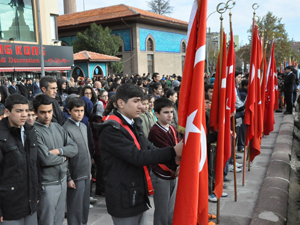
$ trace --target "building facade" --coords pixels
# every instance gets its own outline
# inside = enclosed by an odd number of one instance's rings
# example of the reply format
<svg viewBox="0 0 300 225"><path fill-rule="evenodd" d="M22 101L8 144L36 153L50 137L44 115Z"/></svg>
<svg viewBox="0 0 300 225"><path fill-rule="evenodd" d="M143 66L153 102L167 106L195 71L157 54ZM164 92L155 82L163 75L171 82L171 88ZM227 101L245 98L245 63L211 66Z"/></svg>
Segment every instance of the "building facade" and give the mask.
<svg viewBox="0 0 300 225"><path fill-rule="evenodd" d="M108 63L111 62L115 62L120 60L120 58L102 54L97 53L88 51L81 51L79 52L74 54L73 59L74 57L74 64L68 74L68 77L73 77L76 81L78 77L88 77L92 79L99 80L108 75Z"/></svg>
<svg viewBox="0 0 300 225"><path fill-rule="evenodd" d="M118 35L122 38L123 42L122 46L116 56L122 59L124 65L123 74L138 74L158 72L161 74L174 74L182 75L183 67L185 56L188 23L183 21L139 9L129 6L121 4L119 5L64 15L58 17L58 29L59 39L63 45L71 45L76 38L77 32L83 32L93 23L100 24L104 27L109 27L114 35Z"/></svg>
<svg viewBox="0 0 300 225"><path fill-rule="evenodd" d="M39 43L38 15L37 0L23 0L19 1L13 0L2 0L0 3L0 75L5 76L12 80L17 80L24 78L31 78L39 77L41 73L41 59L40 54L43 52L46 75L52 75L59 76L69 70L73 64L73 51L72 47L61 47L58 38L57 26L58 6L57 1L45 0L39 0L40 6L40 15L43 50L41 51Z"/></svg>

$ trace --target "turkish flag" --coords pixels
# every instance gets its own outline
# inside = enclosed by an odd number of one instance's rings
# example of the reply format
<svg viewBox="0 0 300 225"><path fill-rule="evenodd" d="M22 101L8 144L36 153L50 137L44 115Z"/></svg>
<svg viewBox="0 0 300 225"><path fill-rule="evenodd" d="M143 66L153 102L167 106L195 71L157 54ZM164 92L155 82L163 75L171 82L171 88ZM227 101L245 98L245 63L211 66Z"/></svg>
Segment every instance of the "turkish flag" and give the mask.
<svg viewBox="0 0 300 225"><path fill-rule="evenodd" d="M261 73L262 51L262 46L261 41L258 35L254 35L256 36L252 37L256 39L257 47L257 53L256 62L257 68L255 71L255 77L253 78L255 81L255 91L254 114L254 135L251 140L250 151L251 151L250 158L251 162L259 153L260 155L260 148L263 129L262 105L261 96ZM257 30L257 26L255 26L256 32Z"/></svg>
<svg viewBox="0 0 300 225"><path fill-rule="evenodd" d="M225 150L224 146L225 142L225 123L226 91L226 82L227 60L227 56L226 35L223 31L223 43L222 48L219 54L219 58L215 78L210 116L210 125L214 130L218 130L217 147L216 153L215 174L215 191L214 189L215 194L218 199L222 196L223 190L223 176L225 164L224 161ZM229 158L230 156L231 148L226 150L226 152L229 151ZM228 156L228 152L226 155Z"/></svg>
<svg viewBox="0 0 300 225"><path fill-rule="evenodd" d="M265 52L263 57L262 68L261 66L262 70L262 74L261 91L261 95L262 109L262 113L261 111L262 116L264 116L265 104L265 100L266 94L265 96L266 90L266 86L267 72L268 66L266 58L266 52Z"/></svg>
<svg viewBox="0 0 300 225"><path fill-rule="evenodd" d="M257 30L257 26L253 24L253 33L252 37L251 58L250 64L249 83L247 96L247 99L245 109L245 113L244 122L247 126L246 133L246 138L245 143L248 147L249 141L253 138L255 131L255 125L254 110L255 104L256 98L255 100L256 81L255 77L257 73L257 67L258 69L257 62L258 62L257 57L257 49L258 41L257 34L258 36Z"/></svg>
<svg viewBox="0 0 300 225"><path fill-rule="evenodd" d="M275 59L274 54L274 50L275 46L273 41L272 45L270 57L267 74L267 80L266 97L265 102L264 121L264 133L265 135L269 135L273 130L273 126L275 121L274 116L274 110L275 97L274 78L274 61Z"/></svg>
<svg viewBox="0 0 300 225"><path fill-rule="evenodd" d="M230 158L231 154L231 116L235 111L236 96L235 91L235 54L234 45L233 32L231 32L231 38L229 46L227 62L227 69L226 90L226 103L225 110L226 108L225 115L225 133L224 154L224 166L229 158Z"/></svg>
<svg viewBox="0 0 300 225"><path fill-rule="evenodd" d="M180 169L175 207L173 221L173 225L197 225L208 225L208 181L207 154L206 137L206 128L204 90L205 51L206 39L206 28L207 0L200 1L194 1L188 29L188 37L186 57L184 68L179 101L179 108L178 113L180 129L185 128L185 132L183 150Z"/></svg>

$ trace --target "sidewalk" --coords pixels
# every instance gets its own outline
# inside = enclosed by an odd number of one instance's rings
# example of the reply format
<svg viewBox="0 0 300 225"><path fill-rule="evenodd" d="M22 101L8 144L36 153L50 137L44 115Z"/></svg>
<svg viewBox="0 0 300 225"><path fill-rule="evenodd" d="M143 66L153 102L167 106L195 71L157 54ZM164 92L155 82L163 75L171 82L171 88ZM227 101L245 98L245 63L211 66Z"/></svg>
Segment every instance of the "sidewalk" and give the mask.
<svg viewBox="0 0 300 225"><path fill-rule="evenodd" d="M229 194L227 198L221 198L221 206L220 210L221 214L220 221L220 225L250 225L257 199L258 199L260 189L264 180L271 156L284 115L281 113L275 113L275 120L274 131L269 136L265 136L262 140L261 147L261 154L255 158L253 163L251 163L251 172L246 171L245 186L242 186L242 172L237 174L237 202L234 201L234 182L226 183L229 187L223 191ZM88 225L113 225L112 219L106 210L105 197L97 197L98 200L93 209L90 209ZM153 225L153 208L148 211L148 225ZM209 203L209 212L215 214L216 214L217 203ZM229 171L228 178L233 179L233 173ZM150 197L151 205L154 206L152 197ZM242 164L242 158L236 161ZM63 225L67 225L66 219ZM242 153L236 153L242 156Z"/></svg>
<svg viewBox="0 0 300 225"><path fill-rule="evenodd" d="M269 163L271 155L273 151L277 137L284 115L281 113L275 113L275 120L274 131L268 136L263 137L261 144L261 154L257 156L251 164L251 170L252 171L248 172L248 164L246 165L246 169L245 186L242 186L242 182L243 172L237 173L237 202L234 201L234 182L226 183L228 185L228 189L224 189L224 192L228 193L228 197L224 198L221 198L220 209L220 225L250 225L253 215L254 211L261 187L263 183ZM209 203L209 212L215 214L216 214L217 203ZM233 173L229 172L228 178L233 180ZM242 158L236 161L242 164ZM236 153L239 155L243 156L243 153Z"/></svg>

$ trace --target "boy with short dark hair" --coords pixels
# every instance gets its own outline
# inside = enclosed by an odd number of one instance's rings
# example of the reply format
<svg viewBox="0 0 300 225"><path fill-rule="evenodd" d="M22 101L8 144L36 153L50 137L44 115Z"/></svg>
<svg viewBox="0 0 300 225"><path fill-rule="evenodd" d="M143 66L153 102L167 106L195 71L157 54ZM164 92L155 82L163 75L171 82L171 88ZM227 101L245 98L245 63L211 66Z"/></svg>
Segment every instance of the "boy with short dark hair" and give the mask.
<svg viewBox="0 0 300 225"><path fill-rule="evenodd" d="M176 194L177 190L177 166L174 162L170 162L165 165L161 164L152 165L152 171L153 173L152 178L153 186L155 191L153 196L154 200L155 209L154 214L154 225L172 225ZM154 144L158 148L170 147L175 145L181 140L175 127L171 125L171 123L173 116L173 105L172 101L167 98L163 97L162 98L156 99L154 103L154 109L157 120L156 124L151 128L149 133L148 140Z"/></svg>
<svg viewBox="0 0 300 225"><path fill-rule="evenodd" d="M143 134L141 126L141 120L139 116L142 106L141 100L143 96L143 91L140 87L127 83L119 87L116 93L116 104L117 110L114 110L112 114L108 116L105 122L99 125L99 136L100 150L103 161L103 171L105 183L105 195L108 213L112 216L114 225L147 225L147 217L146 212L149 208L150 201L148 196L153 194L153 189L149 173L149 169L147 166L160 163L168 163L176 161L179 165L183 144L181 142L173 147L162 148L158 149L151 144Z"/></svg>
<svg viewBox="0 0 300 225"><path fill-rule="evenodd" d="M61 125L61 126L64 124L65 120L62 112L58 103L55 99L57 92L57 81L55 77L51 76L45 76L41 78L40 83L40 88L43 94L53 98L53 104L52 102L53 110L52 122L55 122Z"/></svg>
<svg viewBox="0 0 300 225"><path fill-rule="evenodd" d="M7 114L7 118L0 120L0 127L0 184L1 188L0 197L0 222L4 225L14 224L23 225L37 225L37 204L40 199L40 184L38 179L39 171L37 138L35 130L33 127L26 123L26 121L28 114L28 100L23 96L19 94L12 94L7 97L5 105L5 113Z"/></svg>
<svg viewBox="0 0 300 225"><path fill-rule="evenodd" d="M28 123L33 126L33 125L35 121L37 116L35 114L33 106L33 102L31 101L30 100L28 105L29 105L28 117L27 122Z"/></svg>
<svg viewBox="0 0 300 225"><path fill-rule="evenodd" d="M41 180L43 187L43 191L41 195L41 200L39 204L38 212L39 224L51 224L62 225L64 218L65 204L67 188L67 181L66 177L68 168L68 158L74 157L78 152L76 143L69 137L67 132L57 123L51 122L53 113L53 103L54 99L44 94L36 96L33 101L33 104L37 119L34 124L37 136L38 146L38 157L41 163Z"/></svg>
<svg viewBox="0 0 300 225"><path fill-rule="evenodd" d="M85 103L82 98L78 97L74 97L69 100L67 104L68 110L71 117L66 121L63 127L68 133L72 140L77 144L78 148L78 154L69 160L69 172L67 180L68 181L67 198L67 220L69 225L76 225L87 224L89 211L90 199L90 178L91 158L89 150L88 135L87 128L85 124L80 122L84 115L84 109Z"/></svg>

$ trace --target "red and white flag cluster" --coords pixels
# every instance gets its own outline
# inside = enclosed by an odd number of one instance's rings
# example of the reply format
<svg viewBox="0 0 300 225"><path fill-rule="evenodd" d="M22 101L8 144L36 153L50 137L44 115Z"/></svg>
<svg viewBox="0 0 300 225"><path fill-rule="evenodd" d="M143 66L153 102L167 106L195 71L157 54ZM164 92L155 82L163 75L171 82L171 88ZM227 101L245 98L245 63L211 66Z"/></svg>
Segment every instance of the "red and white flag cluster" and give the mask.
<svg viewBox="0 0 300 225"><path fill-rule="evenodd" d="M275 121L274 118L274 110L278 109L278 98L279 96L275 58L274 56L275 46L273 41L272 44L269 63L267 68L267 61L265 55L262 50L263 43L261 38L258 33L258 28L254 21L253 25L252 36L249 81L248 91L245 109L245 115L244 122L247 126L246 133L246 145L250 147L250 160L252 161L256 156L260 154L261 148L260 149L262 134L268 135L273 129Z"/></svg>

